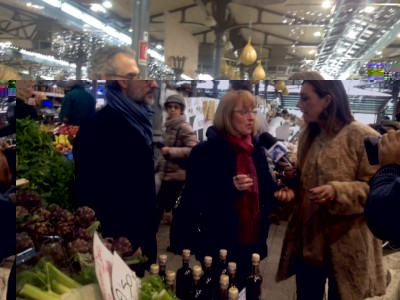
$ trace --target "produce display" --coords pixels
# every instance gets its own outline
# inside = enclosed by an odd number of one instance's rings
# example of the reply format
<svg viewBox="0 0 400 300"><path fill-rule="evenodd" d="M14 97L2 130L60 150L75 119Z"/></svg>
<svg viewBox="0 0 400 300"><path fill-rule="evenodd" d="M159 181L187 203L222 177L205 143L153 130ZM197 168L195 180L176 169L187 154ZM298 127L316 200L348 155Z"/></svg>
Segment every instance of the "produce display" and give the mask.
<svg viewBox="0 0 400 300"><path fill-rule="evenodd" d="M16 129L17 142L18 146L16 150L17 154L16 170L19 178L24 178L30 181L30 188L38 192L46 204L56 204L65 209L70 209L72 206L72 195L74 180L74 163L66 160L65 157L56 150L53 144L52 136L48 133L41 131L39 124L32 120L26 119L22 120L17 120Z"/></svg>
<svg viewBox="0 0 400 300"><path fill-rule="evenodd" d="M79 126L76 126L63 124L53 130L54 136L55 134L55 139L54 144L57 150L58 151L63 154L66 154L72 151L73 145L73 141L75 138L79 130Z"/></svg>

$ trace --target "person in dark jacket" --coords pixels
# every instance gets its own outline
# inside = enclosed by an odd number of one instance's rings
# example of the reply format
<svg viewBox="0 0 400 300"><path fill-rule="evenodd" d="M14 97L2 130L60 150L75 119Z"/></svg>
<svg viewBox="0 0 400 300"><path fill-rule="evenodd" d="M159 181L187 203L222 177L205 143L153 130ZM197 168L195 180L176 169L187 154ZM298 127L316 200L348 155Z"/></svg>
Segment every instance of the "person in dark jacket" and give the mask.
<svg viewBox="0 0 400 300"><path fill-rule="evenodd" d="M71 90L67 92L63 99L60 113L59 117L60 121L73 125L77 126L81 126L87 119L95 113L96 109L96 101L93 95L86 91L84 87L82 82L78 80L73 80L75 81L70 81L67 85Z"/></svg>
<svg viewBox="0 0 400 300"><path fill-rule="evenodd" d="M397 243L400 243L400 220L399 216L400 208L400 202L399 198L400 192L400 131L393 131L383 135L378 144L379 154L379 160L381 167L370 181L370 190L365 209L365 214L367 223L371 231L377 238Z"/></svg>
<svg viewBox="0 0 400 300"><path fill-rule="evenodd" d="M275 185L270 173L265 152L254 136L257 129L255 104L252 94L247 91L230 91L222 98L218 106L214 120L214 126L209 127L207 134L207 141L200 143L193 148L188 161L186 182L179 209L185 211L185 215L188 219L185 226L186 234L193 243L186 243L194 252L198 260L203 261L205 255L212 256L216 265L218 261L218 254L220 249L228 249L228 261L237 262L237 278L242 287L244 280L251 272L251 259L252 253L259 253L262 259L267 256L267 247L266 243L269 227L268 215L272 210L275 204L274 193ZM189 230L196 232L197 226L202 231L196 235L189 235Z"/></svg>
<svg viewBox="0 0 400 300"><path fill-rule="evenodd" d="M106 107L98 112L82 125L75 139L73 153L76 169L76 206L86 205L94 209L101 224L101 232L104 237L127 237L133 245L133 252L141 253L149 258L148 264L155 262L157 253L156 238L157 227L156 216L156 196L152 142L152 129L151 120L152 112L150 104L153 99L153 92L158 86L154 80L108 80L106 84Z"/></svg>

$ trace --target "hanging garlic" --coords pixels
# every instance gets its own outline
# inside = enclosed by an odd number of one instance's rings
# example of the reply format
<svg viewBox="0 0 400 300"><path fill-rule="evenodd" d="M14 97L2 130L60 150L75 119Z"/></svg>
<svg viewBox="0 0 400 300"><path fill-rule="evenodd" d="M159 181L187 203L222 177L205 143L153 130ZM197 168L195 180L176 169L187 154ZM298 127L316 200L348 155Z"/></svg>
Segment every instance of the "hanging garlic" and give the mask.
<svg viewBox="0 0 400 300"><path fill-rule="evenodd" d="M228 66L227 74L226 74L229 78L230 79L232 80L236 78L234 78L235 76L235 71L233 67L232 66Z"/></svg>
<svg viewBox="0 0 400 300"><path fill-rule="evenodd" d="M251 39L250 36L246 45L243 49L240 56L240 62L244 65L249 65L253 64L256 60L257 59L257 55L256 51L252 45L251 43Z"/></svg>
<svg viewBox="0 0 400 300"><path fill-rule="evenodd" d="M275 85L275 89L278 91L283 91L283 90L286 86L284 81L282 80L278 80Z"/></svg>
<svg viewBox="0 0 400 300"><path fill-rule="evenodd" d="M287 87L286 85L282 91L282 95L287 96L289 95L289 91Z"/></svg>
<svg viewBox="0 0 400 300"><path fill-rule="evenodd" d="M261 64L261 61L259 61L257 66L254 70L252 76L253 80L264 80L266 78L266 74L264 69Z"/></svg>

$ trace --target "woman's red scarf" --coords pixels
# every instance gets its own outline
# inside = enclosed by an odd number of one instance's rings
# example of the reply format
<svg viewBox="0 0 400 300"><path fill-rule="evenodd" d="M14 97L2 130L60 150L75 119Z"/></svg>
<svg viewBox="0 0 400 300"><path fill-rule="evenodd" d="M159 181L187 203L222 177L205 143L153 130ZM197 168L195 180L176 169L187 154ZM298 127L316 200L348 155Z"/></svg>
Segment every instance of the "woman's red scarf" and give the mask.
<svg viewBox="0 0 400 300"><path fill-rule="evenodd" d="M236 167L237 175L246 174L250 176L253 180L253 185L247 190L243 192L243 196L237 203L237 207L240 217L240 225L241 225L239 237L239 243L244 244L253 244L259 241L260 218L259 195L257 172L251 155L253 154L254 148L251 136L249 136L243 139L235 136L229 136L228 141L233 147L236 154Z"/></svg>

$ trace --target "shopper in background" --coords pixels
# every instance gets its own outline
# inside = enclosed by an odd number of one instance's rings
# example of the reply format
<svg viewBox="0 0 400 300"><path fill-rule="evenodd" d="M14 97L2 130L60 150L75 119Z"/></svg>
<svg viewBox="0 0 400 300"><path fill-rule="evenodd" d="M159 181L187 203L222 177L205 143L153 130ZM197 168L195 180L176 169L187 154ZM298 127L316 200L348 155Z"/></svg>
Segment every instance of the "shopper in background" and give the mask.
<svg viewBox="0 0 400 300"><path fill-rule="evenodd" d="M186 176L186 172L178 162L187 159L192 149L197 143L197 138L191 126L187 121L184 111L186 106L184 98L179 95L171 95L166 100L164 105L168 115L165 124L165 129L163 142L160 146L161 155L157 163L156 172L160 172L161 186L158 195L157 206L158 204L158 220L161 221L164 211L170 215L173 207L182 190Z"/></svg>
<svg viewBox="0 0 400 300"><path fill-rule="evenodd" d="M76 207L86 205L94 209L101 223L103 237L118 237L125 236L130 240L136 252L147 256L149 265L155 262L157 253L156 238L157 227L156 214L156 198L152 138L152 126L151 121L152 111L150 105L153 100L153 91L158 87L156 82L152 80L107 80L106 85L106 107L98 112L82 125L75 139L73 152L76 169Z"/></svg>
<svg viewBox="0 0 400 300"><path fill-rule="evenodd" d="M297 105L303 113L303 117L306 124L299 139L298 154L298 164L301 174L299 191L296 191L296 209L289 223L285 237L277 277L278 281L286 279L296 273L297 300L322 300L327 278L329 283L329 299L356 300L385 294L385 277L383 269L381 242L375 238L369 230L364 218L364 208L369 190L368 181L378 169L369 164L363 141L365 137L379 135L372 128L354 121L345 89L341 81L307 80L303 82L299 101ZM275 193L276 197L283 202L294 199L295 191L285 188Z"/></svg>
<svg viewBox="0 0 400 300"><path fill-rule="evenodd" d="M68 90L65 95L62 102L61 110L59 116L60 121L68 124L76 126L80 126L95 113L96 109L96 100L94 96L85 90L85 82L78 80L71 80L66 85L66 90Z"/></svg>
<svg viewBox="0 0 400 300"><path fill-rule="evenodd" d="M382 126L383 128L386 132L387 133L391 131L395 131L400 130L400 123L396 121L390 120L386 120L382 121Z"/></svg>
<svg viewBox="0 0 400 300"><path fill-rule="evenodd" d="M139 79L139 70L135 58L135 51L128 47L107 45L95 51L91 57L88 69L88 75L89 79L98 80L125 79Z"/></svg>
<svg viewBox="0 0 400 300"><path fill-rule="evenodd" d="M400 220L399 216L400 208L400 202L399 198L400 192L400 131L392 131L382 136L378 145L379 161L381 167L371 180L370 183L371 189L369 193L365 209L365 214L368 226L375 236L383 240L387 240L396 243L400 243Z"/></svg>
<svg viewBox="0 0 400 300"><path fill-rule="evenodd" d="M28 117L32 119L37 120L38 118L38 114L35 106L31 105L27 103L29 99L33 96L33 93L35 82L34 80L18 80L17 83L16 96L17 94L15 111L16 119L22 119Z"/></svg>
<svg viewBox="0 0 400 300"><path fill-rule="evenodd" d="M289 114L287 110L285 109L281 111L283 112L277 112L274 118L271 119L268 126L268 131L272 136L276 137L276 129L280 126L288 122L289 122Z"/></svg>
<svg viewBox="0 0 400 300"><path fill-rule="evenodd" d="M251 253L259 253L262 259L267 256L266 242L269 228L268 215L274 207L275 201L273 195L275 188L269 169L265 152L258 140L254 138L257 127L255 115L255 102L251 93L247 91L230 91L222 98L215 113L214 124L207 131L207 141L200 143L193 148L188 162L186 182L181 201L178 209L185 213L186 220L182 221L184 234L188 240L187 244L194 252L198 261L203 261L205 255L212 256L214 261L218 261L219 250L223 248L228 250L228 260L237 263L237 278L242 287L244 279L251 273ZM201 227L201 233L196 235L197 227Z"/></svg>
<svg viewBox="0 0 400 300"><path fill-rule="evenodd" d="M252 84L250 81L246 80L229 80L229 84L228 91L239 91L241 90L248 91L253 94ZM258 124L257 134L259 135L260 134L267 131L268 127L268 124L266 116L259 110L257 110L256 120Z"/></svg>

